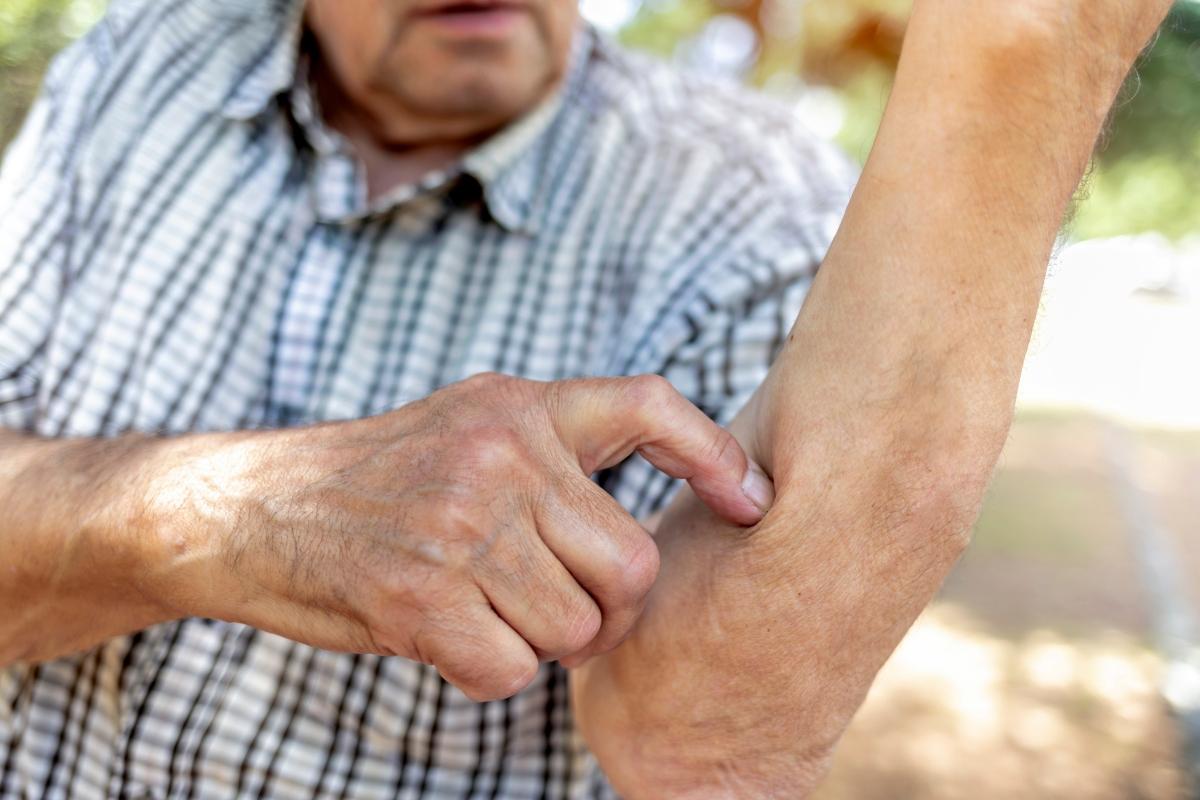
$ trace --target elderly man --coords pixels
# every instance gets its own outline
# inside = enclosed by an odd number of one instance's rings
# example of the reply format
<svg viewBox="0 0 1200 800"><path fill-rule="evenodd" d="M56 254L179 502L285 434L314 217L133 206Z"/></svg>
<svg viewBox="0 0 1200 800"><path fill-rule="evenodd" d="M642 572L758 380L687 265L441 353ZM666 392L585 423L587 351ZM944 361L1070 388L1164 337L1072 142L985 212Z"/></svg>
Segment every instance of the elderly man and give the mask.
<svg viewBox="0 0 1200 800"><path fill-rule="evenodd" d="M1165 11L1164 0L1029 0L1019 3L918 0L884 129L803 313L787 333L840 217L851 178L844 162L771 104L628 55L579 24L573 0L172 0L118 0L100 27L58 59L0 180L0 645L0 795L7 797L542 797L801 797L813 787L873 675L960 552L1005 432L1045 264L1061 216L1124 72ZM652 516L671 496L675 477L688 480L651 539Z"/></svg>

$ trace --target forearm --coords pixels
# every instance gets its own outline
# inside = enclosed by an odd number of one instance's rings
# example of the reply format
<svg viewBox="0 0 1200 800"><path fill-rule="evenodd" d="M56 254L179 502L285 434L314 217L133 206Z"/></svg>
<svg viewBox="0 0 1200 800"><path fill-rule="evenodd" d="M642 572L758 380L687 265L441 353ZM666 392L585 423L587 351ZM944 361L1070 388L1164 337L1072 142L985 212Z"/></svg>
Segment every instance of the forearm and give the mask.
<svg viewBox="0 0 1200 800"><path fill-rule="evenodd" d="M958 22L944 0L916 4L893 94L875 148L811 295L764 389L758 443L782 491L812 465L799 426L835 424L853 436L887 440L889 457L944 453L957 459L979 453L985 471L1007 423L1054 238L1122 76L1119 66L1093 67L1100 58L1071 52L1085 32L1047 23L1013 23L1014 4L995 4L969 28Z"/></svg>
<svg viewBox="0 0 1200 800"><path fill-rule="evenodd" d="M1009 425L1017 383L1053 238L1121 77L1123 53L1091 76L1099 61L1064 52L1053 29L1012 23L1004 3L973 12L977 26L965 31L939 0L916 5L892 99L875 149L808 301L766 383L734 425L739 437L776 480L777 502L762 524L747 533L719 524L682 494L659 527L663 571L639 628L622 649L575 672L572 686L581 728L617 787L626 797L796 797L817 780L834 745L877 671L960 554Z"/></svg>
<svg viewBox="0 0 1200 800"><path fill-rule="evenodd" d="M75 439L47 440L0 429L0 547L4 564L0 584L0 664L21 660L37 661L86 648L110 636L144 627L161 619L161 610L142 592L141 571L154 547L153 537L138 525L144 482L140 469L153 443L147 437L129 436L105 440Z"/></svg>

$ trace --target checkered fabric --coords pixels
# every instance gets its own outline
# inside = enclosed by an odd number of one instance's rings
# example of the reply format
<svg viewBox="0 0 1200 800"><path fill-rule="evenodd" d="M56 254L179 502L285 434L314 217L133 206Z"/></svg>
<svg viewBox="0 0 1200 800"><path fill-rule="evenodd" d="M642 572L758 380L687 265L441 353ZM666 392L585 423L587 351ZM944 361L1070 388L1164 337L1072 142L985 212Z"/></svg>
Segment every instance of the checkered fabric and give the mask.
<svg viewBox="0 0 1200 800"><path fill-rule="evenodd" d="M710 416L726 423L761 379L792 321L844 208L854 172L837 152L808 133L790 110L740 89L681 75L581 27L562 91L448 169L370 203L361 169L340 137L323 125L307 81L301 0L117 0L102 23L57 59L0 176L0 425L48 437L191 432L287 426L373 414L424 396L445 384L488 369L538 379L660 372ZM531 686L510 700L475 704L425 666L402 659L329 653L237 624L190 618L117 638L79 656L0 670L0 796L7 798L334 798L586 798L612 795L572 723L564 671L545 664ZM597 478L633 515L647 515L665 502L676 485L635 457Z"/></svg>

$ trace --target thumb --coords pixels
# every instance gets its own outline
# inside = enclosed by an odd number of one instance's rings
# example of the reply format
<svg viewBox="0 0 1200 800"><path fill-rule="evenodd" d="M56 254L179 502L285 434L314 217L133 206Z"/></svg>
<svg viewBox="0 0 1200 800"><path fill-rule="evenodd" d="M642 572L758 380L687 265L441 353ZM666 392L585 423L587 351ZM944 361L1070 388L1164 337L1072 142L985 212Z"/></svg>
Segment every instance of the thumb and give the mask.
<svg viewBox="0 0 1200 800"><path fill-rule="evenodd" d="M615 465L635 451L658 469L672 477L686 479L698 498L724 519L745 526L756 524L774 501L774 485L762 469L749 458L733 435L710 419L662 377L651 374L629 378L611 378L561 382L564 395L557 404L559 437L577 458L585 473Z"/></svg>

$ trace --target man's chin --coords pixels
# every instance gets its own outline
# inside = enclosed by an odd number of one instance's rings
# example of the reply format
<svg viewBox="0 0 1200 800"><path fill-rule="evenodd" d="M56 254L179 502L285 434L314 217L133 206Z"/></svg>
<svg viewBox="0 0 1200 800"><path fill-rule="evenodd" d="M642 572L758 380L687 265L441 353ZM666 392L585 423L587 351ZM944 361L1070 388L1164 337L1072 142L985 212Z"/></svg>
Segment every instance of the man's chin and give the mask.
<svg viewBox="0 0 1200 800"><path fill-rule="evenodd" d="M534 108L546 95L554 80L548 77L536 80L524 75L516 77L505 71L502 65L492 67L482 66L476 69L460 70L456 74L416 84L409 83L408 104L414 111L434 117L451 117L478 116L481 120L504 121L517 118Z"/></svg>

